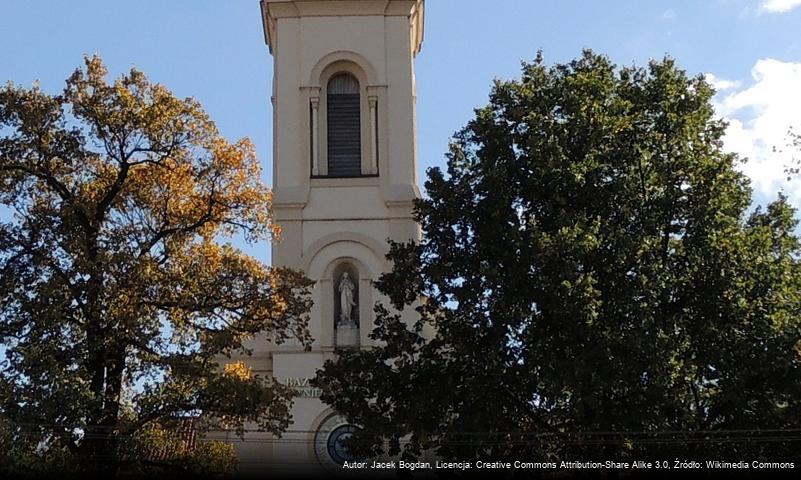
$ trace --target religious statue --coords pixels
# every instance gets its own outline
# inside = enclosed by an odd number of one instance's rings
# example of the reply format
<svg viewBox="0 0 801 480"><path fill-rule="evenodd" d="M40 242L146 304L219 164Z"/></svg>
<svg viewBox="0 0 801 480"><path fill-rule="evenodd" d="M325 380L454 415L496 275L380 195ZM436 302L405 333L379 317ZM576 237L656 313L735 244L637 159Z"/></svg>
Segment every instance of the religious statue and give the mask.
<svg viewBox="0 0 801 480"><path fill-rule="evenodd" d="M340 314L339 325L355 327L355 323L352 317L352 308L357 305L354 299L355 285L349 277L348 272L344 272L339 283L338 288L340 295L340 305L341 309Z"/></svg>

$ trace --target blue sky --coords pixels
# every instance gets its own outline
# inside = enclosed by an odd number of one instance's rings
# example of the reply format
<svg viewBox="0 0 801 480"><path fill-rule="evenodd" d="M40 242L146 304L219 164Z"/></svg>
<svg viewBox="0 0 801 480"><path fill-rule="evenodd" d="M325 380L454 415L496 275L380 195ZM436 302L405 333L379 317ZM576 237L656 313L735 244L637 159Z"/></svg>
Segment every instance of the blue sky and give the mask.
<svg viewBox="0 0 801 480"><path fill-rule="evenodd" d="M796 205L801 205L801 180L786 184L782 168L790 157L773 153L773 147L783 147L789 126L801 129L801 0L698 0L668 1L427 0L423 52L417 57L419 176L431 165L443 165L449 137L471 118L473 108L486 103L492 79L517 77L521 60L532 59L541 48L548 63L570 61L586 46L607 55L618 65L641 64L669 53L687 72L706 74L721 89L716 99L718 112L732 122L724 145L752 159L743 169L753 178L757 202L764 203L783 187ZM114 77L134 65L179 95L198 98L227 137L234 139L248 135L256 144L266 180L271 183L271 114L269 102L272 64L261 30L258 0L139 0L132 2L89 0L0 0L0 80L26 85L38 79L44 90L55 93L61 89L65 78L81 63L84 54L100 53ZM269 260L269 246L263 245L248 249L264 260Z"/></svg>

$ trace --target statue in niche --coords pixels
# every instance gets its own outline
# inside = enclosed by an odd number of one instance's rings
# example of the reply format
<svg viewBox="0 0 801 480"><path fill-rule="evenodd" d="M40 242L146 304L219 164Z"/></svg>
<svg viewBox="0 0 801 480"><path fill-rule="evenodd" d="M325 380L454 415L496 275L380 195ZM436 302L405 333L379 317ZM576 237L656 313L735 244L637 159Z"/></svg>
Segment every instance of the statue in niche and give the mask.
<svg viewBox="0 0 801 480"><path fill-rule="evenodd" d="M356 286L350 278L348 272L343 272L337 289L340 295L340 316L338 326L356 327L355 323L352 317L353 307L357 305L354 299L355 290Z"/></svg>

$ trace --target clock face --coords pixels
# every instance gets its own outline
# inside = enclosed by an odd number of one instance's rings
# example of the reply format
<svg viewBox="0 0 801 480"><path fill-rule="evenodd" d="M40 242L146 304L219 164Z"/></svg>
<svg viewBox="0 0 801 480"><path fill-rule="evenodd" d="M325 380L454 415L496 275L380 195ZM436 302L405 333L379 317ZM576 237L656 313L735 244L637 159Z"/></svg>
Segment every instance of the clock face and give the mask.
<svg viewBox="0 0 801 480"><path fill-rule="evenodd" d="M351 437L356 428L355 426L346 424L347 425L341 425L331 432L328 438L327 447L328 454L337 464L341 464L346 461L352 461L356 458L347 449L346 444L347 440Z"/></svg>
<svg viewBox="0 0 801 480"><path fill-rule="evenodd" d="M321 425L315 435L315 452L318 460L321 464L341 467L345 461L351 461L355 460L355 456L348 452L346 445L347 440L351 437L358 427L347 423L345 419L339 415L335 414L325 420Z"/></svg>

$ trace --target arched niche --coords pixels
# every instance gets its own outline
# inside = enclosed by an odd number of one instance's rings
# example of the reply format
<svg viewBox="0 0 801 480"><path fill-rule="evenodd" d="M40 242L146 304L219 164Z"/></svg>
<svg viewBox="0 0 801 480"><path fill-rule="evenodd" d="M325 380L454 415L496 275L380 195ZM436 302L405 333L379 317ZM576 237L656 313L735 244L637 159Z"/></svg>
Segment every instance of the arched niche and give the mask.
<svg viewBox="0 0 801 480"><path fill-rule="evenodd" d="M350 277L356 277L357 306L353 315L358 321L358 344L362 345L369 344L368 336L373 326L373 306L378 297L372 285L385 269L385 261L381 258L384 254L375 251L364 244L349 240L331 238L327 241L322 238L309 255L306 271L308 276L317 282L314 291L313 321L315 326L315 337L319 339L321 348L337 347L336 322L342 307L337 305L341 300L338 295L338 286L342 275L346 270Z"/></svg>
<svg viewBox="0 0 801 480"><path fill-rule="evenodd" d="M329 269L331 277L331 304L333 308L323 311L323 324L334 328L334 346L338 348L356 348L361 344L360 337L360 320L372 301L369 282L361 282L362 274L358 265L352 258L340 258Z"/></svg>
<svg viewBox="0 0 801 480"><path fill-rule="evenodd" d="M343 325L350 321L358 328L360 327L359 305L361 304L360 299L360 273L358 268L348 259L341 259L332 270L332 281L334 301L333 317L334 325ZM352 292L353 302L355 304L351 310L349 315L343 316L343 308L347 308L343 299L343 292L347 287L348 282L353 285Z"/></svg>
<svg viewBox="0 0 801 480"><path fill-rule="evenodd" d="M372 310L375 297L372 286L373 275L369 268L358 257L343 255L331 260L327 265L318 281L320 304L319 312L321 323L323 338L328 339L328 345L335 347L357 347L364 342L363 338L372 326L373 314ZM352 309L351 316L353 329L349 331L347 323L341 321L342 303L340 283L345 272L354 286L353 299L355 304Z"/></svg>

